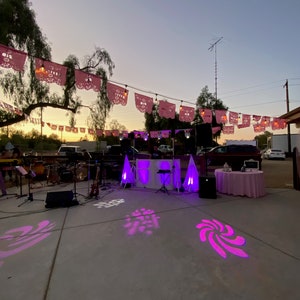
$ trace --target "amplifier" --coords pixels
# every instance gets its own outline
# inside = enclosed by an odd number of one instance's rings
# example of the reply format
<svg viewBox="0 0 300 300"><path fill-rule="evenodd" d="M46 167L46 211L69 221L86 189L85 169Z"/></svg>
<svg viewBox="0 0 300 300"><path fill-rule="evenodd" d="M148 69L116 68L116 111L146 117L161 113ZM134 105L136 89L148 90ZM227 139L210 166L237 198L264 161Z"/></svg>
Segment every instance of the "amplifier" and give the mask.
<svg viewBox="0 0 300 300"><path fill-rule="evenodd" d="M68 207L72 206L77 205L79 204L77 200L73 200L73 191L60 191L58 192L48 192L47 194L45 207L47 208L64 207Z"/></svg>

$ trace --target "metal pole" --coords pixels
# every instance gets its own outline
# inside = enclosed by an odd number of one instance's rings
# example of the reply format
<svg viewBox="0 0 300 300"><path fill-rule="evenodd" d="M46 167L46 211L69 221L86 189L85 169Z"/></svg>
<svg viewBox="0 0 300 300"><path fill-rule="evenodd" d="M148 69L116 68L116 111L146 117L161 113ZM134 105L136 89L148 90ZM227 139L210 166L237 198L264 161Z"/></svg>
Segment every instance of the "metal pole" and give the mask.
<svg viewBox="0 0 300 300"><path fill-rule="evenodd" d="M217 100L217 44L221 41L223 37L220 38L207 49L211 51L214 49L215 51L215 100Z"/></svg>
<svg viewBox="0 0 300 300"><path fill-rule="evenodd" d="M288 155L290 156L292 151L291 148L291 138L290 125L288 122L287 127L288 143ZM288 80L286 80L286 82L284 86L286 89L286 100L287 110L287 114L290 110L289 109L289 95L288 84Z"/></svg>

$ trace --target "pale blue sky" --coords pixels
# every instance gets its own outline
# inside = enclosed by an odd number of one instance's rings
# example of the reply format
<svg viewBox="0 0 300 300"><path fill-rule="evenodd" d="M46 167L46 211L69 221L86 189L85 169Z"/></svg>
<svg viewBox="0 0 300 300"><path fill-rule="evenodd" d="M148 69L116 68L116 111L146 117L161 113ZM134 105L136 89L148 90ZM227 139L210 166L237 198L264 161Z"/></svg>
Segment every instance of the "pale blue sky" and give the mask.
<svg viewBox="0 0 300 300"><path fill-rule="evenodd" d="M219 38L224 37L217 45L218 81L218 96L231 111L249 114L264 115L274 117L286 113L285 80L289 79L290 110L300 106L300 73L299 69L300 37L298 33L300 26L300 1L296 0L279 1L275 0L193 0L189 1L167 0L88 0L84 1L72 0L32 0L32 8L36 13L37 22L48 39L52 47L52 60L60 64L71 53L81 59L87 54L91 54L96 46L107 49L116 66L111 80L144 90L189 102L188 106L193 106L203 87L207 85L211 93L215 93L215 54L207 49ZM143 116L135 107L133 95L135 90L129 88L129 97L127 106L115 106L109 119L116 119L130 130L144 129ZM237 139L256 135L252 129L235 129ZM87 106L94 101L95 93L82 91L80 94ZM63 117L59 123L57 114L49 113L48 121L62 125L67 120ZM87 113L83 113L78 122L78 126L85 126ZM180 101L166 100L176 104L178 112ZM228 135L224 138L233 139L235 136Z"/></svg>

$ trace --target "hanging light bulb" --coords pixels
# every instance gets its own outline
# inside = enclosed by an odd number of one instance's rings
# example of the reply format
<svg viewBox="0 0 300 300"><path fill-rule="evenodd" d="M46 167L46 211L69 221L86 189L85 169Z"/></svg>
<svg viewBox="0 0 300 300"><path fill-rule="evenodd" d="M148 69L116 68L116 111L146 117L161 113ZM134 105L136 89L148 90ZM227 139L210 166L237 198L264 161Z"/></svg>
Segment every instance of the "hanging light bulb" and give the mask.
<svg viewBox="0 0 300 300"><path fill-rule="evenodd" d="M189 130L185 130L185 136L188 140L190 137L190 131Z"/></svg>
<svg viewBox="0 0 300 300"><path fill-rule="evenodd" d="M39 75L47 75L48 73L44 65L44 63L42 63L40 67L35 69L35 73Z"/></svg>
<svg viewBox="0 0 300 300"><path fill-rule="evenodd" d="M144 140L147 141L149 136L148 132L147 131L144 135Z"/></svg>
<svg viewBox="0 0 300 300"><path fill-rule="evenodd" d="M226 123L227 117L228 116L224 115L221 117L222 123Z"/></svg>
<svg viewBox="0 0 300 300"><path fill-rule="evenodd" d="M125 85L124 94L123 92L124 97L127 97L128 95L127 85Z"/></svg>

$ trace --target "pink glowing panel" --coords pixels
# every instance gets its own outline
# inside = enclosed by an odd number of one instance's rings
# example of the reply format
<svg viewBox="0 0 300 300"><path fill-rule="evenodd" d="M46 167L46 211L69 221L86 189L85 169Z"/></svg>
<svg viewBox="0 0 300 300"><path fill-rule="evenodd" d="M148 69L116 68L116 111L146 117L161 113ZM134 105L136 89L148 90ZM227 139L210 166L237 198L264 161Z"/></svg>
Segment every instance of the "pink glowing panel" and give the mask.
<svg viewBox="0 0 300 300"><path fill-rule="evenodd" d="M209 220L203 219L201 223L197 224L196 228L200 229L199 236L201 242L206 242L208 241L213 248L221 257L226 258L228 252L232 254L240 257L247 258L248 254L243 250L239 248L245 245L246 241L244 237L240 236L235 236L235 232L231 226L224 224L215 219Z"/></svg>
<svg viewBox="0 0 300 300"><path fill-rule="evenodd" d="M151 174L149 169L150 165L150 160L137 160L137 178L139 178L140 183L144 185L146 185L148 184L150 180L150 176Z"/></svg>
<svg viewBox="0 0 300 300"><path fill-rule="evenodd" d="M139 233L143 233L147 235L151 235L152 234L154 229L158 229L159 227L158 219L160 218L155 214L153 210L149 209L142 208L136 210L129 215L126 216L126 222L124 226L127 230L127 234L131 236L136 234Z"/></svg>
<svg viewBox="0 0 300 300"><path fill-rule="evenodd" d="M1 260L5 258L18 253L26 249L31 247L36 244L48 237L51 233L50 232L56 225L47 220L39 222L37 228L29 225L16 228L6 231L0 238L0 266L4 263Z"/></svg>

